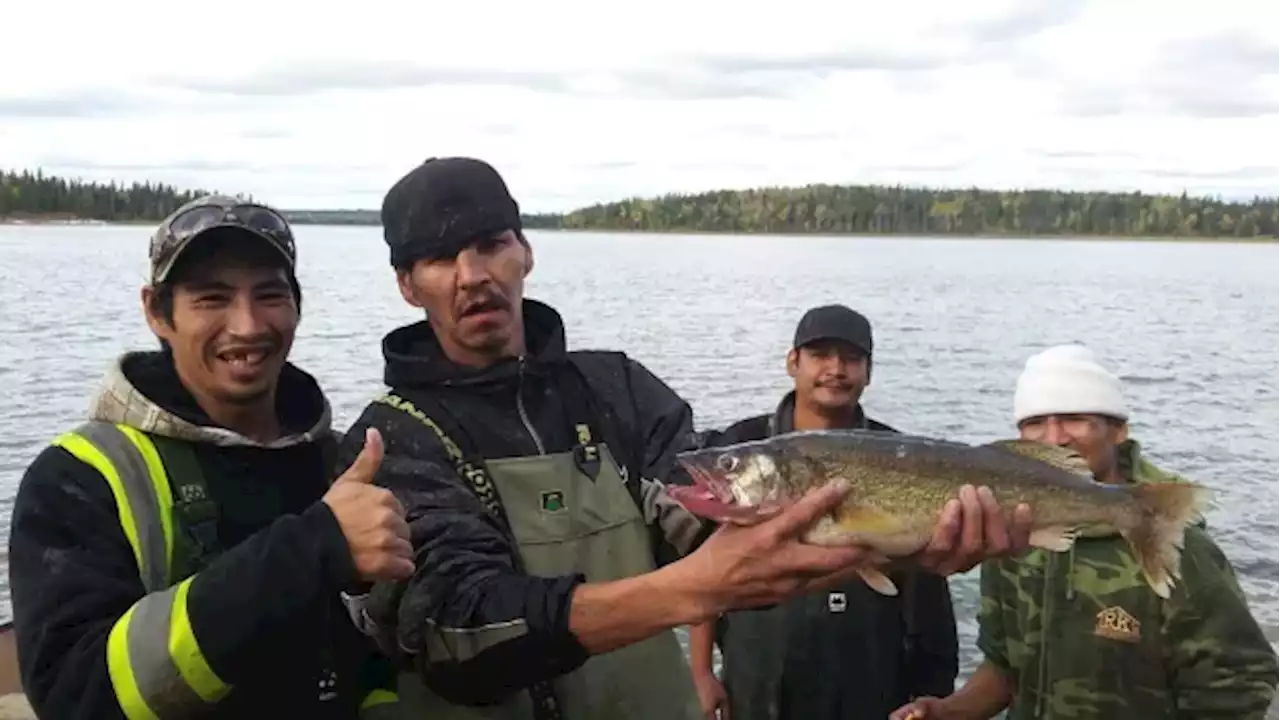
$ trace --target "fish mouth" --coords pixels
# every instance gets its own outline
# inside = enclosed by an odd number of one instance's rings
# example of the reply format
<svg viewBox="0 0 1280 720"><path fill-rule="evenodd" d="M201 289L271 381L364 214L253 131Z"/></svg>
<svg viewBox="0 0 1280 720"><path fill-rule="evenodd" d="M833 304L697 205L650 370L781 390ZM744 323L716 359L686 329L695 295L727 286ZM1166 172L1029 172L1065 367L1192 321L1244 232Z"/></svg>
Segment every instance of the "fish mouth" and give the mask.
<svg viewBox="0 0 1280 720"><path fill-rule="evenodd" d="M734 503L735 498L729 486L728 480L713 473L701 464L690 458L676 458L682 467L687 471L693 481L692 489L705 495L709 498L728 504Z"/></svg>
<svg viewBox="0 0 1280 720"><path fill-rule="evenodd" d="M693 485L668 485L665 490L669 496L693 515L713 520L717 522L741 525L751 525L759 522L770 514L769 509L739 505L728 480L704 467L694 459L686 457L677 457L677 462L689 473Z"/></svg>

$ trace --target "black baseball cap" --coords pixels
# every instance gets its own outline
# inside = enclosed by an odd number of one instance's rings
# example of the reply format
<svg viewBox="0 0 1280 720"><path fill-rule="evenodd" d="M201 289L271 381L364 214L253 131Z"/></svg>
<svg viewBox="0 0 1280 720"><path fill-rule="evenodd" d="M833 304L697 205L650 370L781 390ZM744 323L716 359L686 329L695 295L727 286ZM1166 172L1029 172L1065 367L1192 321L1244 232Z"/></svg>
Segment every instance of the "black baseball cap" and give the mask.
<svg viewBox="0 0 1280 720"><path fill-rule="evenodd" d="M489 164L478 159L463 157L433 157L411 170L394 184L384 198L381 211L384 239L389 246L391 265L402 269L423 258L447 257L457 253L479 237L511 230L519 232L522 228L519 208L499 173Z"/></svg>
<svg viewBox="0 0 1280 720"><path fill-rule="evenodd" d="M792 348L797 349L814 342L822 340L836 340L846 342L860 349L870 358L873 350L873 339L871 325L867 318L860 313L842 305L835 304L815 307L807 311L797 325Z"/></svg>

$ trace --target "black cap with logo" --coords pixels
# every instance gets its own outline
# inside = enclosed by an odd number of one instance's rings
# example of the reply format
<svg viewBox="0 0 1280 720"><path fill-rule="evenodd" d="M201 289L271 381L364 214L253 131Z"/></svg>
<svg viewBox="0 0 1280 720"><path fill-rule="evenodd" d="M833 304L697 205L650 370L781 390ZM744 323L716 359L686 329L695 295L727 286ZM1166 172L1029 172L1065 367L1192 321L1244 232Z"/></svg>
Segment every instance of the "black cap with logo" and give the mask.
<svg viewBox="0 0 1280 720"><path fill-rule="evenodd" d="M407 268L419 259L452 256L479 237L511 230L519 232L522 228L519 209L500 174L487 162L467 157L446 157L429 159L409 172L394 184L385 196L381 210L384 239L389 246L391 264L397 268Z"/></svg>
<svg viewBox="0 0 1280 720"><path fill-rule="evenodd" d="M871 325L866 317L846 306L837 304L815 307L806 312L798 324L795 333L793 345L796 349L817 341L833 340L846 342L862 350L869 358L873 353L873 341Z"/></svg>

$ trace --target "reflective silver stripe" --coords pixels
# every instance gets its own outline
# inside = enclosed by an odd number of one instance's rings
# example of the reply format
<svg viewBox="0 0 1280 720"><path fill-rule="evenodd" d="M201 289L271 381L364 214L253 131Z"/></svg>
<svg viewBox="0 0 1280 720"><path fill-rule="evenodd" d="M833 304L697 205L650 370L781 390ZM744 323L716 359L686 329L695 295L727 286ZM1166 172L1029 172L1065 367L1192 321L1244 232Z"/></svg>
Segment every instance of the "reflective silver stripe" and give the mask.
<svg viewBox="0 0 1280 720"><path fill-rule="evenodd" d="M352 595L340 590L340 596L354 625L364 634L370 637L376 637L379 631L378 625L369 615L366 606L369 594L365 593L357 595Z"/></svg>
<svg viewBox="0 0 1280 720"><path fill-rule="evenodd" d="M184 680L184 676L174 661L169 648L171 625L176 597L182 584L160 592L149 594L138 602L127 631L127 647L130 667L139 691L149 708L160 718L185 716L197 709L205 707L205 702Z"/></svg>
<svg viewBox="0 0 1280 720"><path fill-rule="evenodd" d="M160 504L144 458L130 439L114 425L105 422L93 421L82 425L73 431L90 442L108 458L118 474L125 491L135 524L141 550L141 563L139 574L147 593L164 588L168 583L168 567L164 531L160 515Z"/></svg>
<svg viewBox="0 0 1280 720"><path fill-rule="evenodd" d="M528 634L527 622L521 619L513 621L489 624L476 628L443 628L436 625L429 630L426 645L428 661L434 663L441 662L467 662L491 647ZM431 626L432 622L428 619L427 624Z"/></svg>

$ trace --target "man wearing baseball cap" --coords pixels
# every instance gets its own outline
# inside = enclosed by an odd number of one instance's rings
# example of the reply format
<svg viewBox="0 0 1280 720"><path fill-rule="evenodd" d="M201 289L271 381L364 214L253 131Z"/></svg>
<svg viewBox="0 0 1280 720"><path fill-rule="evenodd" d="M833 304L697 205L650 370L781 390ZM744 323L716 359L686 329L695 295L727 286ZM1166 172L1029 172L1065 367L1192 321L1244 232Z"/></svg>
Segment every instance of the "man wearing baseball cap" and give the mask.
<svg viewBox="0 0 1280 720"><path fill-rule="evenodd" d="M986 719L1006 710L1009 720L1040 718L1141 718L1148 720L1187 718L1263 718L1275 699L1278 668L1275 651L1253 616L1230 565L1202 519L1187 527L1181 549L1180 571L1169 598L1163 599L1150 587L1125 539L1111 529L1084 528L1065 555L1035 548L1021 558L990 561L982 566L978 645L985 659L963 687L940 698L924 697L894 712L893 720ZM1013 396L1014 421L1022 438L1071 448L1087 461L1097 481L1115 484L1183 483L1184 478L1153 465L1130 435L1130 412L1121 382L1086 346L1071 344L1051 347L1026 359Z"/></svg>
<svg viewBox="0 0 1280 720"><path fill-rule="evenodd" d="M568 351L562 319L553 307L524 296L524 280L534 266L534 249L524 233L518 207L495 168L477 159L432 158L409 172L388 191L381 210L384 233L401 296L427 318L391 331L382 342L389 393L369 405L348 434L341 457L353 457L364 428L377 427L387 440L387 456L376 482L394 490L409 516L417 570L407 583L380 583L367 596L353 598L352 615L404 669L400 699L419 717L600 720L624 717L686 720L702 716L689 671L673 628L706 621L729 609L764 604L837 582L870 560L864 548L826 548L800 543L799 533L841 500L843 488L825 488L760 526L711 529L666 496L675 454L691 445L691 407L637 361L620 352ZM958 537L959 510L940 529L943 545ZM985 548L965 547L951 558L976 563Z"/></svg>
<svg viewBox="0 0 1280 720"><path fill-rule="evenodd" d="M797 596L772 608L725 613L718 621L694 627L690 634L692 668L704 713L713 719L715 709L726 710L732 720L784 717L842 720L865 718L880 720L913 697L951 692L959 666L956 630L948 584L942 575L906 569L889 575L899 591L894 597L880 594L858 576L820 592ZM842 304L814 307L801 316L785 364L794 384L771 413L746 418L711 436L710 446L753 441L792 431L842 429L897 433L893 428L867 416L860 402L870 380L874 344L871 325L864 315ZM723 683L713 674L712 643L719 644L723 658Z"/></svg>
<svg viewBox="0 0 1280 720"><path fill-rule="evenodd" d="M281 713L312 718L386 717L396 707L390 669L370 641L351 628L339 592L379 578L406 577L413 569L402 511L388 492L368 484L382 456L377 437L330 488L336 446L327 399L311 376L286 361L300 317L294 233L274 209L212 195L187 203L161 222L150 244L150 282L142 289L143 314L163 349L125 353L115 362L91 403L86 422L58 437L36 457L21 480L12 516L8 564L22 685L40 718L257 718Z"/></svg>

